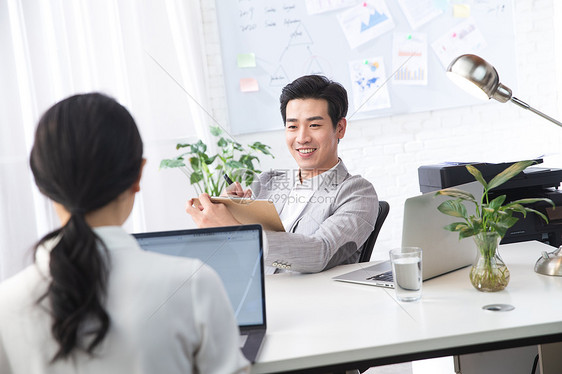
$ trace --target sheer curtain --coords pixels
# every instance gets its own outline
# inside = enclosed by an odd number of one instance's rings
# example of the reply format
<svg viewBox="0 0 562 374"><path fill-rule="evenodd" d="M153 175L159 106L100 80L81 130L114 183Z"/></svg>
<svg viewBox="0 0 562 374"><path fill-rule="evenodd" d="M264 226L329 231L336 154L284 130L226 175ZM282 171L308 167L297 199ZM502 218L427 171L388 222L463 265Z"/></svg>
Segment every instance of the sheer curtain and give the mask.
<svg viewBox="0 0 562 374"><path fill-rule="evenodd" d="M210 122L203 108L208 108L205 84L206 68L200 6L199 0L178 1L142 0L72 0L7 0L0 3L0 136L0 281L20 270L31 261L31 248L37 239L59 225L50 204L36 189L28 165L28 155L33 142L34 129L39 116L52 104L72 94L94 91L104 92L115 98L129 109L137 121L145 144L145 156L148 160L133 214L124 227L131 232L187 227L192 225L183 211L185 199L194 193L180 172L158 169L160 159L175 155L175 142L207 137L205 124Z"/></svg>

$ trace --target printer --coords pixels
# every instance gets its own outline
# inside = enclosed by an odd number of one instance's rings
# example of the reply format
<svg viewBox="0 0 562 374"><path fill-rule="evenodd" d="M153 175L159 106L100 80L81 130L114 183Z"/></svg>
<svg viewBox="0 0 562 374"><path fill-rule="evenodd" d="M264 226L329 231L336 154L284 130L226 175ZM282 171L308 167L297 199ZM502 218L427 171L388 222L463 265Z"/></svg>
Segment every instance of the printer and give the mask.
<svg viewBox="0 0 562 374"><path fill-rule="evenodd" d="M551 205L544 202L526 205L528 207L539 211L548 217L548 223L534 213L528 213L525 218L519 213L513 214L521 219L508 230L500 243L502 244L533 240L537 240L556 247L562 246L562 192L559 188L562 181L562 169L553 169L536 166L531 166L507 182L490 191L489 195L491 199L506 194L506 203L523 198L548 198L552 200L557 208L553 209ZM470 164L479 169L485 180L489 181L496 175L514 163L453 163L419 166L418 172L420 191L426 193L475 181L474 177L466 170L466 165ZM536 159L537 164L543 163L543 159Z"/></svg>

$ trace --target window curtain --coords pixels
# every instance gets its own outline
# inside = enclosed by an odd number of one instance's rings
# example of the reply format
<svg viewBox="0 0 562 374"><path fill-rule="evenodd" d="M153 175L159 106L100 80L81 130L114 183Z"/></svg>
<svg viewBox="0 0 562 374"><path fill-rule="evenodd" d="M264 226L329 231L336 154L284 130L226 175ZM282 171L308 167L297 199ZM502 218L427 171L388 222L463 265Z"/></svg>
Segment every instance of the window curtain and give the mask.
<svg viewBox="0 0 562 374"><path fill-rule="evenodd" d="M138 124L144 143L147 162L134 210L124 227L131 232L154 231L194 226L184 212L185 200L193 194L186 177L175 170L158 170L160 159L175 156L175 143L208 138L206 125L209 121L205 109L209 107L205 85L206 67L200 4L198 0L183 1L139 0L8 0L0 2L0 157L0 281L14 274L32 261L32 247L39 238L59 226L50 202L37 191L28 164L36 123L43 112L54 103L73 94L95 91L106 93L128 108Z"/></svg>

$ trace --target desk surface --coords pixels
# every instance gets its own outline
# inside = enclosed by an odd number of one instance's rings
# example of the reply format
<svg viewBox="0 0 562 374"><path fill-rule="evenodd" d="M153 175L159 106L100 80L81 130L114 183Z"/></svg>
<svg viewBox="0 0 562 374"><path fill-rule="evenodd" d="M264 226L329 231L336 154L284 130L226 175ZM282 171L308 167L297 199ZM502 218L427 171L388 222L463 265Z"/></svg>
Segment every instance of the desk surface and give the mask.
<svg viewBox="0 0 562 374"><path fill-rule="evenodd" d="M478 292L470 283L467 268L424 282L422 300L411 303L398 302L392 289L333 281L332 277L370 264L365 263L341 266L318 274L279 274L266 277L268 330L256 362L252 369L252 373L267 373L305 369L317 367L352 368L361 363L374 366L419 359L543 343L562 340L562 277L544 276L534 272L533 267L541 252L554 249L537 241L501 245L500 253L511 273L510 283L505 290L493 293ZM496 303L513 305L516 309L506 312L483 311L483 306Z"/></svg>

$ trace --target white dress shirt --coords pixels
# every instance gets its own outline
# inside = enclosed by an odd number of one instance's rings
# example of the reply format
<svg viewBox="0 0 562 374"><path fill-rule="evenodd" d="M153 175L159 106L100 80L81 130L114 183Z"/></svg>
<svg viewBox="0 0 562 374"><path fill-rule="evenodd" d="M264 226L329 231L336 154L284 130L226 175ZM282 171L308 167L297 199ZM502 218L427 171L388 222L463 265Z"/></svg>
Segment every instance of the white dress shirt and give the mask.
<svg viewBox="0 0 562 374"><path fill-rule="evenodd" d="M39 305L37 301L44 293L49 282L49 249L43 247L38 250L35 263L13 277L0 283L0 372L4 374L17 373L55 373L59 374L76 373L249 373L249 364L239 350L239 332L229 301L218 276L211 268L196 260L163 255L141 250L135 239L119 226L95 228L96 233L103 241L109 250L110 268L105 308L110 317L110 327L103 341L95 348L93 357L80 350L74 350L70 358L49 363L59 347L51 334L52 319L48 312L50 308L46 299Z"/></svg>
<svg viewBox="0 0 562 374"><path fill-rule="evenodd" d="M318 175L313 178L307 179L301 182L298 177L291 189L279 215L284 227L287 229L291 228L309 202L315 191L319 186L319 182L320 176Z"/></svg>

